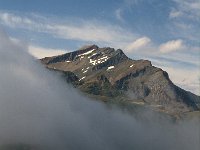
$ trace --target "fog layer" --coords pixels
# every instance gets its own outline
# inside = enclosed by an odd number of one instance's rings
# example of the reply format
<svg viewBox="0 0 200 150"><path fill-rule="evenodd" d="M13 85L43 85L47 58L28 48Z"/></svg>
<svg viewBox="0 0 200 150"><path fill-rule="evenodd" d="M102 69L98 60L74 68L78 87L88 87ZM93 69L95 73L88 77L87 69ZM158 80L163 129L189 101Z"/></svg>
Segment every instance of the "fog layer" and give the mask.
<svg viewBox="0 0 200 150"><path fill-rule="evenodd" d="M4 31L0 30L0 145L13 144L21 143L31 145L34 149L49 150L126 150L200 150L200 144L199 137L200 131L199 126L199 120L182 121L175 123L165 118L161 118L149 111L141 111L141 119L135 116L122 111L118 108L110 107L100 102L90 100L82 95L65 83L63 79L58 74L51 72L44 68L40 63L27 53L25 43L16 43L11 40Z"/></svg>

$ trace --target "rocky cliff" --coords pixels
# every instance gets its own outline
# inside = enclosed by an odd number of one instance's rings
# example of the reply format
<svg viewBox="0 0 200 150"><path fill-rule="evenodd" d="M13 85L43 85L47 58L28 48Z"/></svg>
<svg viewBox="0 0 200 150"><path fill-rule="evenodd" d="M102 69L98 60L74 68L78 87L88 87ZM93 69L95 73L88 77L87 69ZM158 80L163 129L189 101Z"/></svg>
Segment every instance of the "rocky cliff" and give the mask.
<svg viewBox="0 0 200 150"><path fill-rule="evenodd" d="M147 60L134 60L127 57L120 49L116 50L110 47L100 48L95 45L89 45L91 46L86 46L76 51L67 53L62 55L51 57L46 57L40 60L46 67L53 70L62 72L67 82L72 83L75 87L88 94L96 98L106 101L118 102L125 103L129 105L142 105L151 107L157 110L172 114L195 111L200 109L200 97L190 92L186 91L175 85L173 83L169 78L168 73L159 68L152 66L151 62Z"/></svg>

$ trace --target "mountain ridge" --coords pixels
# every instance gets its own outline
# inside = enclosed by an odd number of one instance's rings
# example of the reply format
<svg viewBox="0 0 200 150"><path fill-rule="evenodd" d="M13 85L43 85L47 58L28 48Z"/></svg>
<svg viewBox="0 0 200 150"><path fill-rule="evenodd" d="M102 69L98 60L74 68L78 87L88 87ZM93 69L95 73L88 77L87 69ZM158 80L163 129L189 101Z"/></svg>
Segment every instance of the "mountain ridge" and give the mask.
<svg viewBox="0 0 200 150"><path fill-rule="evenodd" d="M190 92L184 90L174 84L169 78L168 73L160 68L153 66L149 60L134 60L127 57L121 49L116 49L108 47L100 48L96 45L91 45L89 46L85 46L78 50L61 55L50 57L41 58L41 62L49 69L56 71L62 72L66 80L85 93L95 96L103 100L109 101L109 99L120 99L120 101L128 103L131 105L134 104L139 104L151 106L157 110L166 112L172 114L187 112L193 111L200 110L200 97Z"/></svg>

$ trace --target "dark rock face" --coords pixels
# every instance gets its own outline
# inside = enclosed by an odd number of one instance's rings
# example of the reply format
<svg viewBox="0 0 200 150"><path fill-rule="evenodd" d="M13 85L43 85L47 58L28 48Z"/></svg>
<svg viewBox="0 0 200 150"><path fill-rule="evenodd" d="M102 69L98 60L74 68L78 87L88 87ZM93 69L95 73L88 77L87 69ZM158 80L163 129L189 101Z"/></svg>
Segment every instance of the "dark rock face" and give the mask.
<svg viewBox="0 0 200 150"><path fill-rule="evenodd" d="M57 71L63 72L66 81L71 83L82 91L91 95L94 95L107 100L108 101L111 99L119 99L123 101L127 102L131 105L135 103L138 104L138 103L149 106L157 110L163 111L167 113L174 114L198 110L200 109L200 97L184 90L180 88L173 84L166 72L159 68L152 66L151 62L147 60L133 60L127 57L120 49L116 50L108 47L104 48L100 48L95 45L90 45L76 51L57 56L52 57L48 57L41 59L41 62L46 65L47 68Z"/></svg>

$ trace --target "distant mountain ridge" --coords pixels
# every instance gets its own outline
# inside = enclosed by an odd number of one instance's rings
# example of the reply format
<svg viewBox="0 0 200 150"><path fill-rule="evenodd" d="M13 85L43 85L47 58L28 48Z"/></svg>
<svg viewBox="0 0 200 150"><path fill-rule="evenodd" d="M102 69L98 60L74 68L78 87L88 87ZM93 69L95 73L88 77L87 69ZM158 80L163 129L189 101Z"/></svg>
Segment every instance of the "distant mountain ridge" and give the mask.
<svg viewBox="0 0 200 150"><path fill-rule="evenodd" d="M146 60L133 60L129 58L125 55L121 49L114 50L116 49L110 47L100 48L96 45L89 45L82 48L76 51L70 52L62 55L50 57L46 57L40 60L47 68L57 71L62 72L66 80L71 83L77 88L84 92L97 98L106 101L118 101L123 102L129 105L133 105L138 104L152 107L157 110L172 114L176 114L193 111L200 110L200 97L190 92L184 90L174 84L169 78L168 74L163 70L152 65L150 61Z"/></svg>

